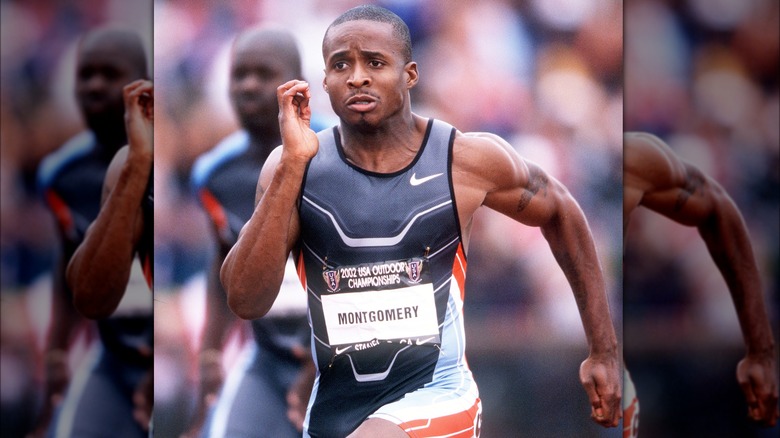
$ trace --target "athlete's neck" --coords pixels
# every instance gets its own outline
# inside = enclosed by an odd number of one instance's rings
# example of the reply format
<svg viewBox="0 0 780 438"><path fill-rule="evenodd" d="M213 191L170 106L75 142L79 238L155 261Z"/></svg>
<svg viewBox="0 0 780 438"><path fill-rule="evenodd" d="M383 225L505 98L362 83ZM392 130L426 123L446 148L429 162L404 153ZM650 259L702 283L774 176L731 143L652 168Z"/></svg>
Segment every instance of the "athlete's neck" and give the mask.
<svg viewBox="0 0 780 438"><path fill-rule="evenodd" d="M351 126L341 123L339 127L342 148L346 157L352 164L369 171L380 173L391 173L402 169L410 164L421 147L427 125L427 119L411 113L408 120L394 122L390 121L384 125L368 128L360 126Z"/></svg>

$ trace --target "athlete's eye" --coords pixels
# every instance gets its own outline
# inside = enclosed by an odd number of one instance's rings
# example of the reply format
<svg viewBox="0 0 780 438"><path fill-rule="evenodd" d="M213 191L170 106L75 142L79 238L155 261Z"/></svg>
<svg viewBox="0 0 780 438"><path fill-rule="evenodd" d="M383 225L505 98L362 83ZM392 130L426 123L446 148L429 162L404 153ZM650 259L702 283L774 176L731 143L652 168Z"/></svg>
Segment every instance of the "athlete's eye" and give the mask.
<svg viewBox="0 0 780 438"><path fill-rule="evenodd" d="M346 62L342 61L338 61L333 64L333 68L336 70L342 70L346 68Z"/></svg>
<svg viewBox="0 0 780 438"><path fill-rule="evenodd" d="M375 68L380 67L385 64L381 61L377 60L372 60L370 61L369 62L369 66L370 66Z"/></svg>

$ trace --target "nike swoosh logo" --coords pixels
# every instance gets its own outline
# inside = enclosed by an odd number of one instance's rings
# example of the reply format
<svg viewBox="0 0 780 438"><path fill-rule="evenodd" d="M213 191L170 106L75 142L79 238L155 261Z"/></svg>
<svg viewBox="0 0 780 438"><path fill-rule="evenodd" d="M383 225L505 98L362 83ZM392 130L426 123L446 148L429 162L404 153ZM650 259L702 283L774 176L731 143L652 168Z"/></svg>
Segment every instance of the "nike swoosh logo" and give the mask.
<svg viewBox="0 0 780 438"><path fill-rule="evenodd" d="M443 175L443 173L440 173L424 177L419 179L416 177L416 173L415 173L411 176L410 180L410 184L413 186L417 186L422 184L439 176Z"/></svg>
<svg viewBox="0 0 780 438"><path fill-rule="evenodd" d="M346 346L348 347L339 348L337 347L335 351L336 356L337 355L341 354L347 350L351 348L351 346Z"/></svg>
<svg viewBox="0 0 780 438"><path fill-rule="evenodd" d="M416 345L421 345L429 342L436 338L434 336L421 340L420 339L416 340Z"/></svg>

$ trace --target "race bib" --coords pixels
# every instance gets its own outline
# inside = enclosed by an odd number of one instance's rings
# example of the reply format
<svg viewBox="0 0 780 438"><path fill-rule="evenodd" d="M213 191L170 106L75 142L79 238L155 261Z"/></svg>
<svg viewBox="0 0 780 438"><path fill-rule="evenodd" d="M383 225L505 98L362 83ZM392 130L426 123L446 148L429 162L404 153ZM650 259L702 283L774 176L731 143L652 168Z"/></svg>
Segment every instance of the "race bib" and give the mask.
<svg viewBox="0 0 780 438"><path fill-rule="evenodd" d="M440 344L437 313L433 287L428 270L427 262L419 259L413 259L406 261L386 262L339 268L330 272L334 274L329 277L327 271L323 276L326 282L331 281L331 286L341 292L321 295L323 312L330 345L336 355L368 349L384 342L406 343L415 345Z"/></svg>

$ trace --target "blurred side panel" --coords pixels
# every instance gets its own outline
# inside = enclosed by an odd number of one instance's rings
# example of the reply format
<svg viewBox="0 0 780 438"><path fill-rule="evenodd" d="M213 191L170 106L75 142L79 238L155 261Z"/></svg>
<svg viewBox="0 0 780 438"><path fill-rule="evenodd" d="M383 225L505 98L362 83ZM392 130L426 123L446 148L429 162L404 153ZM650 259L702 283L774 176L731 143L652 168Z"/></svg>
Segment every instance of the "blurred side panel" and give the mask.
<svg viewBox="0 0 780 438"><path fill-rule="evenodd" d="M780 8L775 0L672 1L634 0L625 1L625 131L646 131L662 138L676 153L722 185L736 203L747 224L761 277L765 303L777 341L780 303L778 295L779 230L778 201L780 144L778 74ZM696 229L678 224L642 208L633 213L626 234L624 262L624 329L626 362L635 382L641 408L640 436L730 436L751 437L778 436L778 427L763 429L747 420L747 405L736 380L736 365L745 354L745 346L729 290Z"/></svg>
<svg viewBox="0 0 780 438"><path fill-rule="evenodd" d="M45 206L36 181L41 161L86 127L73 93L76 70L75 60L79 37L97 27L118 25L137 31L147 49L147 57L151 59L152 35L152 1L93 0L73 1L38 0L33 1L3 0L0 4L0 310L0 436L19 437L34 433L37 437L44 432L41 418L47 369L52 357L46 354L47 339L51 326L54 267L62 249L52 212ZM62 358L70 371L77 369L92 339L84 334L74 344L74 348Z"/></svg>

